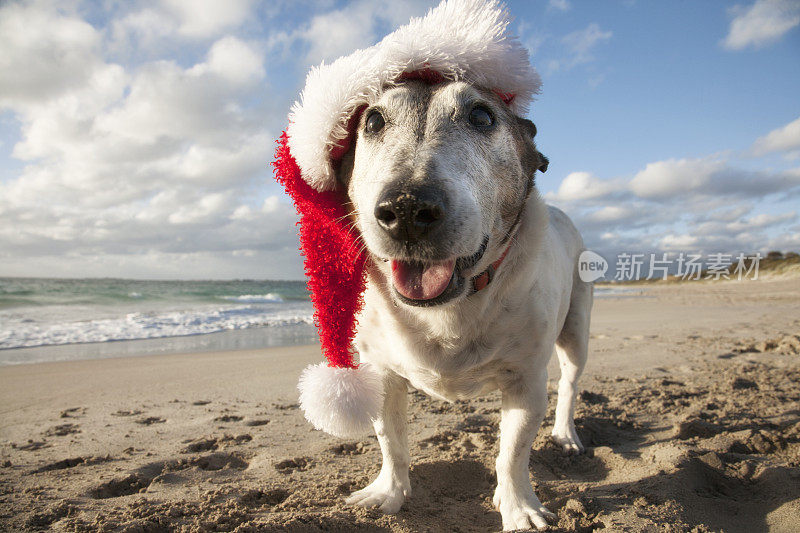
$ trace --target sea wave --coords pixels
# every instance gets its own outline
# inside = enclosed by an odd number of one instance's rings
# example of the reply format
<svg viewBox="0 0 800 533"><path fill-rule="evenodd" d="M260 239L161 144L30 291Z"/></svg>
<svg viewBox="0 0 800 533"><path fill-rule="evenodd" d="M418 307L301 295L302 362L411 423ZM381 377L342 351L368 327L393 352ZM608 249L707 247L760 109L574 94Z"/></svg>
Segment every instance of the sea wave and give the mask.
<svg viewBox="0 0 800 533"><path fill-rule="evenodd" d="M40 323L21 318L15 319L7 317L0 333L0 349L82 343L86 343L196 335L231 330L270 326L276 327L300 324L313 324L313 317L310 305L297 305L279 309L256 306L236 306L199 310L160 312L140 312L130 313L123 317L70 322Z"/></svg>
<svg viewBox="0 0 800 533"><path fill-rule="evenodd" d="M280 303L284 302L284 298L274 292L261 295L254 295L250 294L235 296L223 296L222 299L233 301L240 303Z"/></svg>
<svg viewBox="0 0 800 533"><path fill-rule="evenodd" d="M642 296L643 291L642 288L632 287L602 286L594 286L594 296L600 298L606 297L635 296Z"/></svg>

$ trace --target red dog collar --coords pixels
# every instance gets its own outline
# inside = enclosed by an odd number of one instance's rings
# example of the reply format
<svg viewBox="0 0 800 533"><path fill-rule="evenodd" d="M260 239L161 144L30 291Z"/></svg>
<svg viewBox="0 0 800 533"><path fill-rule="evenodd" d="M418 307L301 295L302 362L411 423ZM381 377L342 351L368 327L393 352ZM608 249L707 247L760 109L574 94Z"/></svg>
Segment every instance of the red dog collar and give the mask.
<svg viewBox="0 0 800 533"><path fill-rule="evenodd" d="M511 244L509 242L509 245L498 260L494 262L484 271L480 274L472 278L473 292L477 292L487 287L491 283L494 278L496 271L504 260L510 248Z"/></svg>

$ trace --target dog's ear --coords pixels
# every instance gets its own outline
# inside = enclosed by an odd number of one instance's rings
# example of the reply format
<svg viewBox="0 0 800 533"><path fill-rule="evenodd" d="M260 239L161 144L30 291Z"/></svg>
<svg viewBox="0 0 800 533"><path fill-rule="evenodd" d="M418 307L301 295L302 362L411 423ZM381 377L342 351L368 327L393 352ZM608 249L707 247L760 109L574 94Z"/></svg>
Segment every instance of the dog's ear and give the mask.
<svg viewBox="0 0 800 533"><path fill-rule="evenodd" d="M334 169L334 172L338 183L345 192L348 190L352 175L354 164L355 143L355 138L348 148L344 153Z"/></svg>
<svg viewBox="0 0 800 533"><path fill-rule="evenodd" d="M521 156L523 164L525 168L532 168L543 173L546 172L549 165L549 159L536 149L534 138L537 133L537 129L534 123L527 119L517 117L517 122L523 142L523 148Z"/></svg>
<svg viewBox="0 0 800 533"><path fill-rule="evenodd" d="M518 123L522 128L529 138L532 140L534 139L537 133L537 129L534 123L527 119L518 117Z"/></svg>
<svg viewBox="0 0 800 533"><path fill-rule="evenodd" d="M549 159L540 152L538 152L540 160L540 164L538 170L543 173L547 171L549 164Z"/></svg>

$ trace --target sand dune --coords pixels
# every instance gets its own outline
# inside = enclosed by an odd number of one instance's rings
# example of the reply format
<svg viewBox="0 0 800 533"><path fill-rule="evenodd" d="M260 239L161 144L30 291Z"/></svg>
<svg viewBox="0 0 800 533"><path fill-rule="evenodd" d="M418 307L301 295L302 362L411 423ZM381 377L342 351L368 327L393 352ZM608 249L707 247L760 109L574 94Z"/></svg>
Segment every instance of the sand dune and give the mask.
<svg viewBox="0 0 800 533"><path fill-rule="evenodd" d="M319 358L317 346L279 349L37 364L0 368L0 527L5 530L134 531L499 531L501 517L491 508L500 395L448 404L411 391L412 496L397 516L344 506L343 496L367 483L379 470L380 452L375 438L343 442L313 430L298 411L294 386L301 367ZM590 359L577 408L577 428L590 453L565 458L547 441L554 405L534 446L530 468L540 498L559 518L552 531L797 531L800 510L800 280L782 279L773 281L658 285L645 287L643 294L596 301ZM551 385L559 374L553 365Z"/></svg>

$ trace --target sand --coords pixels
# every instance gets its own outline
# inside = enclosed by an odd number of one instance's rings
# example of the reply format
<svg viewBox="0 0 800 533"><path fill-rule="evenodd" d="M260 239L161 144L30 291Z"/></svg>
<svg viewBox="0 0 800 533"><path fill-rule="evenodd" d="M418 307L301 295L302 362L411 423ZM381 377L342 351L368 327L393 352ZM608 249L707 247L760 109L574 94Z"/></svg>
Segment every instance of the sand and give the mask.
<svg viewBox="0 0 800 533"><path fill-rule="evenodd" d="M410 424L413 494L397 516L344 506L343 496L365 485L379 471L380 453L375 438L343 442L311 429L298 410L294 385L302 367L319 359L318 346L36 364L0 367L0 530L112 531L497 531L502 523L491 505L499 412L498 394L450 405L411 391ZM597 299L594 310L590 358L576 412L578 432L590 451L581 457L565 457L548 442L558 369L552 364L550 408L532 455L530 470L539 497L559 518L552 531L799 531L800 515L800 279L779 279L761 281L675 284L642 288L642 296Z"/></svg>

